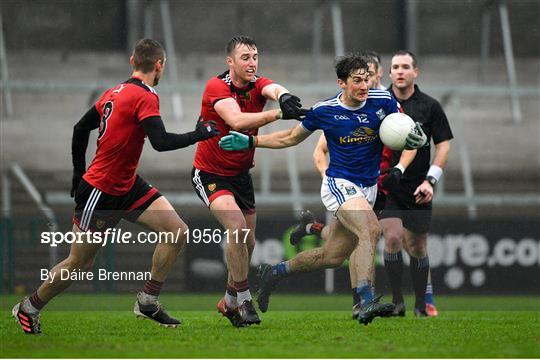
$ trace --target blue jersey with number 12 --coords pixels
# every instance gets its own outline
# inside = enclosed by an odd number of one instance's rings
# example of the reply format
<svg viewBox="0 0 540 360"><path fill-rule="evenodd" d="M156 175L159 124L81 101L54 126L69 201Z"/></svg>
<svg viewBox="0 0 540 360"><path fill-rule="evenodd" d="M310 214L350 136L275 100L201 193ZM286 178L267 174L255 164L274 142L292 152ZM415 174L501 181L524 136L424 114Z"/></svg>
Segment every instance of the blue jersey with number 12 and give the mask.
<svg viewBox="0 0 540 360"><path fill-rule="evenodd" d="M318 129L323 130L327 141L330 157L329 167L326 171L326 176L346 179L360 186L367 187L376 184L380 171L380 164L383 145L379 137L379 129L383 119L389 114L399 111L397 102L388 91L382 90L370 89L367 100L356 108L349 107L342 103L340 99L341 93L333 98L317 103L307 115L301 124L306 131L312 132Z"/></svg>

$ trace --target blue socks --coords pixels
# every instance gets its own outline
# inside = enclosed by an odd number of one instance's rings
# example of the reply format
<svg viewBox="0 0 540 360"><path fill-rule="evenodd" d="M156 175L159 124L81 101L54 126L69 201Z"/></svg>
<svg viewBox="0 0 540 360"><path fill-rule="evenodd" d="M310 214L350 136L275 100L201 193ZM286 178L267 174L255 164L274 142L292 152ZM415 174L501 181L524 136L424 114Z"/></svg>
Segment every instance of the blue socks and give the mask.
<svg viewBox="0 0 540 360"><path fill-rule="evenodd" d="M429 304L434 304L433 293L432 283L428 283L426 287L425 300L426 303Z"/></svg>
<svg viewBox="0 0 540 360"><path fill-rule="evenodd" d="M357 288L356 286L356 291L358 295L359 295L361 299L360 303L363 305L367 302L372 300L373 298L372 288L371 284L367 281L364 280L359 282Z"/></svg>
<svg viewBox="0 0 540 360"><path fill-rule="evenodd" d="M285 261L272 266L272 276L277 277L286 277L290 272L290 265L289 261Z"/></svg>

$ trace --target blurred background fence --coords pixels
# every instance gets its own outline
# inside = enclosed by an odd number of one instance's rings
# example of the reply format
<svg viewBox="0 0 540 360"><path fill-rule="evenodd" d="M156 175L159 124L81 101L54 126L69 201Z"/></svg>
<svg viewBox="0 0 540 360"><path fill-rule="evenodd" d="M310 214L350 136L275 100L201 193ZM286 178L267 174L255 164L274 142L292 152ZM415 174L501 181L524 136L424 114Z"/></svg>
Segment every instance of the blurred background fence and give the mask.
<svg viewBox="0 0 540 360"><path fill-rule="evenodd" d="M420 72L419 87L442 102L455 135L449 163L435 199L434 222L428 243L435 291L450 293L539 293L540 253L540 1L387 0L327 1L193 1L139 0L53 1L5 0L0 4L1 26L0 49L2 213L0 279L2 292L22 292L39 284L39 270L68 254L66 245L54 249L39 243L39 233L56 228L64 232L70 229L71 133L74 124L105 89L128 78L130 72L128 54L136 39L146 36L162 41L168 52L168 65L163 83L158 86L163 117L169 131L184 132L192 129L200 111L200 98L207 79L225 70L224 45L236 33L255 37L260 55L259 73L280 83L302 98L302 102L309 106L338 92L332 67L334 56L367 48L380 52L387 75L391 53L404 47L418 53ZM310 158L317 139L317 134L291 150L257 150L254 178L258 208L258 243L252 265L292 257L297 251L316 244L316 240L307 238L298 249L288 245L287 235L300 208L312 208L321 219L325 217L319 194L320 181ZM194 147L160 154L147 147L141 160L140 174L162 191L192 228L218 227L191 188L190 173ZM168 291L221 291L226 276L221 245L188 245L169 280ZM133 246L110 246L103 250L96 266L114 269L148 268L153 248L150 244ZM348 291L346 266L333 272L319 272L288 283L288 291L328 292ZM129 291L138 288L139 282L79 282L73 291ZM263 133L293 126L287 120L262 128ZM384 290L387 283L384 274L378 266L377 286ZM95 149L95 135L87 152L89 160ZM123 222L121 227L138 229ZM389 86L386 74L382 82Z"/></svg>

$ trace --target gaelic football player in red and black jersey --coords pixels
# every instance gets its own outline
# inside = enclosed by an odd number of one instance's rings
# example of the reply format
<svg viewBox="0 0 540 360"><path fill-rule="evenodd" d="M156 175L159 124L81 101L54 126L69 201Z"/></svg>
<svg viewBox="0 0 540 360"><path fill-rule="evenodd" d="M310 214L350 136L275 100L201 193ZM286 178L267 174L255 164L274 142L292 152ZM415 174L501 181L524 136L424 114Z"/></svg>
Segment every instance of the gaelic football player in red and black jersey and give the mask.
<svg viewBox="0 0 540 360"><path fill-rule="evenodd" d="M229 234L225 251L229 275L225 297L218 302L218 310L231 321L234 326L243 326L260 323L260 319L252 304L248 281L249 262L255 243L256 212L253 185L249 171L253 166L254 148L246 151L226 152L218 146L219 136L198 144L194 159L192 177L193 186L198 196L208 207ZM231 129L255 136L259 128L279 119L300 119L305 112L301 107L299 98L289 93L287 89L267 78L257 75L258 61L258 52L256 44L253 39L247 36L236 36L228 41L226 48L227 71L210 79L207 83L202 97L201 120L214 119L221 136L228 134ZM281 108L263 111L267 99L279 102ZM240 235L247 233L247 238Z"/></svg>
<svg viewBox="0 0 540 360"><path fill-rule="evenodd" d="M159 151L180 149L219 134L213 122L198 122L195 131L182 134L167 133L160 115L159 98L153 87L158 84L165 67L165 51L159 43L150 39L143 39L138 42L130 59L133 71L130 79L106 91L97 102L74 127L72 143L72 153L74 172L71 194L76 203L73 219L73 231L77 233L86 232L103 232L115 226L123 218L129 221L138 223L154 231L163 231L182 234L177 242L166 242L157 244L152 260L151 279L147 281L142 291L138 293L134 311L137 316L149 318L166 327L178 327L180 321L168 315L157 300L161 287L184 244L187 226L164 197L136 173L145 138L148 137L153 147ZM71 244L70 255L50 271L50 281L45 281L30 297L26 297L13 308L13 313L26 334L40 334L40 311L51 299L70 286L71 280L63 280L60 273L91 270L94 259L102 245L84 241ZM85 158L90 132L99 128L96 154L90 166L86 170ZM86 239L86 234L80 234L82 239Z"/></svg>

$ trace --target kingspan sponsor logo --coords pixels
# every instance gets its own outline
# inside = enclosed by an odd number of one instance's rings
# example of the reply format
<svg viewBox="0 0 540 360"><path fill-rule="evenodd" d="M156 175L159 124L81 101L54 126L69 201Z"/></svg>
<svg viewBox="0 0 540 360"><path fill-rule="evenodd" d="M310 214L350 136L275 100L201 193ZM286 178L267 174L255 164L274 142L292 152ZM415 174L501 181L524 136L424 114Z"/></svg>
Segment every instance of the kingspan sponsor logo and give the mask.
<svg viewBox="0 0 540 360"><path fill-rule="evenodd" d="M373 141L377 138L376 131L368 127L362 126L354 130L350 135L346 136L342 136L339 140L340 144L363 143L369 143Z"/></svg>

